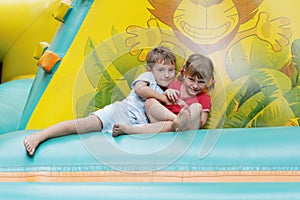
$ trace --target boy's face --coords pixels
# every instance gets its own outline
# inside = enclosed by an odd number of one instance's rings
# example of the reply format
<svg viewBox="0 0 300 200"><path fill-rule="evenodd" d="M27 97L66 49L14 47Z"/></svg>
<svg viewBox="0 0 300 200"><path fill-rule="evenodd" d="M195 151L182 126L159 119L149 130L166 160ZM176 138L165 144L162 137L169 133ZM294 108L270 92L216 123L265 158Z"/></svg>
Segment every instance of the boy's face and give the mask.
<svg viewBox="0 0 300 200"><path fill-rule="evenodd" d="M175 66L173 65L165 65L157 63L150 70L153 74L158 85L164 87L168 87L171 82L172 82L175 76L175 71L176 73Z"/></svg>

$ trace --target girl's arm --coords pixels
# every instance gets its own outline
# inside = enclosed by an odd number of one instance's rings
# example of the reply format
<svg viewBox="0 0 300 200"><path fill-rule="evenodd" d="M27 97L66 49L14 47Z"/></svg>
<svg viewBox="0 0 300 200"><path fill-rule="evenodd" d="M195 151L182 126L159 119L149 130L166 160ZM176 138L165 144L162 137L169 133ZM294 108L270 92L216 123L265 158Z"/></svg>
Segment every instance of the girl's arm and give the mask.
<svg viewBox="0 0 300 200"><path fill-rule="evenodd" d="M207 121L208 115L210 113L206 112L202 112L201 121L200 128L203 128Z"/></svg>

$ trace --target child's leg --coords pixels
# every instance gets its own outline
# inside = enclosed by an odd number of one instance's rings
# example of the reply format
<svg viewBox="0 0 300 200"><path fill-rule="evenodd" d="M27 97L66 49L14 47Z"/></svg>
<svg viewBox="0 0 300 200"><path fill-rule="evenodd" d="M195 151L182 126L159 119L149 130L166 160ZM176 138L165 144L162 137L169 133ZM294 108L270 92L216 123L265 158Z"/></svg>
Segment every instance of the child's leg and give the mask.
<svg viewBox="0 0 300 200"><path fill-rule="evenodd" d="M46 140L51 138L58 137L75 133L84 133L96 131L101 131L102 129L102 124L100 120L94 115L88 115L90 116L84 118L73 120L72 120L61 122L45 129L39 132L36 132L28 136L26 136L23 143L29 155L33 156L35 151L39 144Z"/></svg>
<svg viewBox="0 0 300 200"><path fill-rule="evenodd" d="M147 99L145 103L145 107L147 115L151 123L153 122L166 121L173 121L176 117L176 115L169 110L164 106L157 100L153 98L149 98L151 99Z"/></svg>
<svg viewBox="0 0 300 200"><path fill-rule="evenodd" d="M120 135L129 134L145 134L163 132L168 132L171 130L172 126L172 122L170 121L163 121L161 122L156 122L148 124L138 126L137 124L136 126L121 124L115 124L113 128L112 135L113 136L115 137Z"/></svg>
<svg viewBox="0 0 300 200"><path fill-rule="evenodd" d="M189 120L191 117L191 113L188 107L184 107L175 118L171 121L165 121L155 122L139 126L135 126L123 124L115 124L112 131L112 135L115 137L120 135L129 134L145 134L150 133L169 132L174 131L178 129L181 129L181 126L184 125L185 121Z"/></svg>
<svg viewBox="0 0 300 200"><path fill-rule="evenodd" d="M202 105L198 103L193 103L195 104L190 105L189 109L191 113L191 118L183 122L184 123L180 126L179 131L191 130L195 130L200 129L201 125L202 106Z"/></svg>

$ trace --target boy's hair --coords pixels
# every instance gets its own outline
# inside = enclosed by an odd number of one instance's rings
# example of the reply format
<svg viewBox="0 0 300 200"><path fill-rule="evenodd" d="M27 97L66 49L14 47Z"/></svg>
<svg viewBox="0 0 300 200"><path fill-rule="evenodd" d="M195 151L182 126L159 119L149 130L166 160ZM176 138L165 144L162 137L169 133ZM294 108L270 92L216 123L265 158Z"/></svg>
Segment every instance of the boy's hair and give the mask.
<svg viewBox="0 0 300 200"><path fill-rule="evenodd" d="M146 60L147 62L147 66L152 69L155 64L160 63L158 64L172 65L176 66L176 57L174 53L167 47L163 46L159 46L154 48L147 54Z"/></svg>
<svg viewBox="0 0 300 200"><path fill-rule="evenodd" d="M210 58L207 57L200 54L192 54L188 59L184 65L181 70L181 74L178 76L178 80L182 81L183 79L183 75L186 74L190 75L191 77L195 77L195 76L200 79L203 79L206 83L210 83L208 82L212 81L212 84L209 86L211 90L212 89L215 81L214 78L214 67L213 63Z"/></svg>

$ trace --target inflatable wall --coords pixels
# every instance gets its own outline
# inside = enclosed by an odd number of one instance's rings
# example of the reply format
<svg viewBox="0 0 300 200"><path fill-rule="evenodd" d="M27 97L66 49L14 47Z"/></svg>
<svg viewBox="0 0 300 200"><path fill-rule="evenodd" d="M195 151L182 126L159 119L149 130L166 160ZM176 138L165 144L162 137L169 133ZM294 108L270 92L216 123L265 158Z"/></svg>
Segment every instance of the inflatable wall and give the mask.
<svg viewBox="0 0 300 200"><path fill-rule="evenodd" d="M300 3L296 0L287 1L253 0L246 1L240 0L206 1L196 0L141 0L119 1L89 0L57 1L28 1L8 7L6 3L0 3L0 10L15 10L20 7L33 13L31 21L20 25L22 14L14 22L0 21L0 27L11 32L1 32L2 83L0 87L1 106L0 137L0 182L21 182L6 185L6 197L16 197L24 195L25 189L12 194L12 188L38 188L28 195L31 199L38 198L45 191L53 189L60 192L51 196L56 198L76 187L81 187L81 182L94 182L86 185L93 192L76 191L91 198L99 198L98 188L105 188L109 191L123 190L124 198L134 199L129 191L136 190L144 199L162 198L182 199L183 191L189 191L189 198L225 199L258 198L263 196L270 200L279 197L290 199L299 198L299 158L300 86L299 74L300 68L300 29L298 9ZM145 57L148 51L158 45L166 45L175 52L178 60L177 67L179 71L185 59L192 53L199 53L209 56L215 64L216 85L212 94L212 109L205 129L180 133L173 133L112 137L106 133L95 133L57 138L42 143L33 158L27 155L22 143L26 135L65 120L79 118L114 101L123 99L129 93L129 85L134 78L145 70ZM49 46L30 48L50 39ZM40 56L32 56L40 47ZM47 30L43 29L46 24L54 24ZM166 188L169 192L161 192L159 188ZM111 200L121 197L112 195Z"/></svg>

